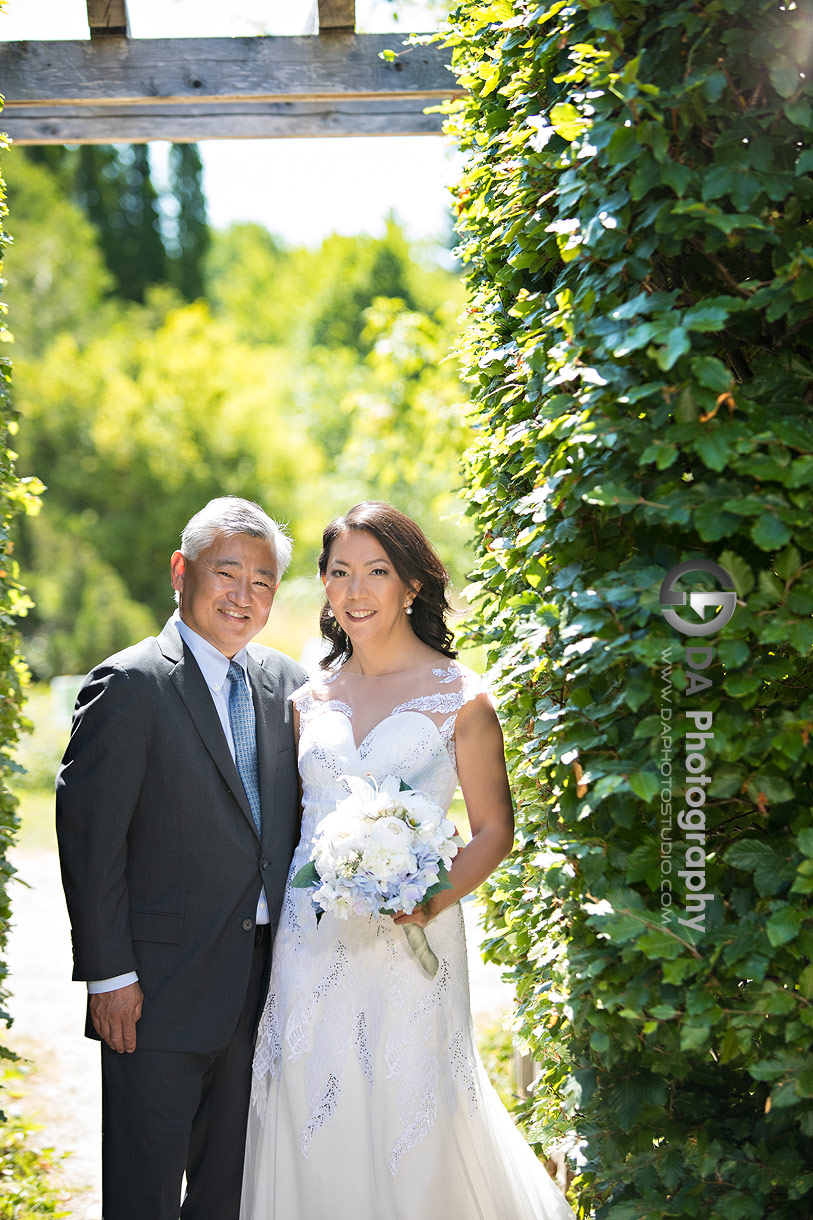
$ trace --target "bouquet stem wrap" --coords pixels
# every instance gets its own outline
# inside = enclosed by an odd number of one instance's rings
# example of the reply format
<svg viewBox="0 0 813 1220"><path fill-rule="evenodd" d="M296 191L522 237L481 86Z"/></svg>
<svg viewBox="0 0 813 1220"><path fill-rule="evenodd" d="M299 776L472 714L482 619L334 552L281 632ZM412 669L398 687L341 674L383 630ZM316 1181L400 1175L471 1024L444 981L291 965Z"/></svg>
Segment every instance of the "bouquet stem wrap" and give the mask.
<svg viewBox="0 0 813 1220"><path fill-rule="evenodd" d="M437 973L439 964L437 956L429 945L424 929L416 924L404 924L403 929L409 946L424 971L429 978L434 978Z"/></svg>

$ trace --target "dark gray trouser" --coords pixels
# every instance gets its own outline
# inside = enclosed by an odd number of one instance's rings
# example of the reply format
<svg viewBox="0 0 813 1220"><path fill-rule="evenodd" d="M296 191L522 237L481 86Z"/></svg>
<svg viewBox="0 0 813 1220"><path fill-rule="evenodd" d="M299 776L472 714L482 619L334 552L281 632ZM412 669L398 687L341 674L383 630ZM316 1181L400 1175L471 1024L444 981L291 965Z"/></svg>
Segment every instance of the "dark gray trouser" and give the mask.
<svg viewBox="0 0 813 1220"><path fill-rule="evenodd" d="M249 984L238 1026L230 1043L218 1051L204 1054L142 1050L120 1055L102 1044L102 1112L103 1220L179 1220L238 1220L253 1050L269 950L267 937L255 950ZM187 1189L182 1206L180 1198L183 1174L187 1175Z"/></svg>

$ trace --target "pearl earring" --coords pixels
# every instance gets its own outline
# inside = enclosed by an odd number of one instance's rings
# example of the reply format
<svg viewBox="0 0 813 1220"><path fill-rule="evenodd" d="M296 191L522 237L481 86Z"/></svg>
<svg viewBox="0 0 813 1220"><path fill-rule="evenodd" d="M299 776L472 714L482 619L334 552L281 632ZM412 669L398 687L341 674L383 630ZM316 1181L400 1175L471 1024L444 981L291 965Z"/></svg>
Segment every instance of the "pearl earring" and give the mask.
<svg viewBox="0 0 813 1220"><path fill-rule="evenodd" d="M327 616L328 619L332 619L334 618L334 614L331 608L329 607L328 607L326 612Z"/></svg>
<svg viewBox="0 0 813 1220"><path fill-rule="evenodd" d="M411 602L405 605L405 613L408 615L412 615L413 611Z"/></svg>

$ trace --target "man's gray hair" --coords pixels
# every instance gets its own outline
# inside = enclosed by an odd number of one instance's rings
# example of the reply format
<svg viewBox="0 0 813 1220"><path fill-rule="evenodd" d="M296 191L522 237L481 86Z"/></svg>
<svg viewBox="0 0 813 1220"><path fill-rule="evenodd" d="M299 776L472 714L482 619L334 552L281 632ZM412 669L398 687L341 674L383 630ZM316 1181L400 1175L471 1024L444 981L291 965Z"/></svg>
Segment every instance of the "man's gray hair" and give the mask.
<svg viewBox="0 0 813 1220"><path fill-rule="evenodd" d="M180 550L186 559L193 560L214 541L218 534L229 536L244 534L266 540L274 551L276 560L276 576L279 581L290 563L292 552L292 542L281 527L256 503L233 496L224 496L212 500L189 520L182 533Z"/></svg>

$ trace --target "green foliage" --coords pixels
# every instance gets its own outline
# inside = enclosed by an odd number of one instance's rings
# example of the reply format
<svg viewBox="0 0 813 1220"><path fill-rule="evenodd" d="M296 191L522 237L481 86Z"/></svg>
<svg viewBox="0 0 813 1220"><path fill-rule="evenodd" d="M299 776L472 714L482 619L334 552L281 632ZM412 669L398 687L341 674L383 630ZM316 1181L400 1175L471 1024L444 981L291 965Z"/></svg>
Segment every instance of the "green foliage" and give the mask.
<svg viewBox="0 0 813 1220"><path fill-rule="evenodd" d="M182 524L211 497L232 493L258 500L280 519L294 521L299 535L315 531L310 483L321 471L321 456L307 439L305 423L272 390L284 362L277 350L241 344L227 325L213 320L204 302L165 311L157 300L154 315L133 309L105 334L82 346L68 333L57 338L43 360L17 364L17 396L26 423L20 434L20 462L23 469L41 472L49 488L46 515L52 504L60 512L60 531L83 538L125 583L129 596L149 608L157 622L170 612L173 604L168 579L168 556L176 549ZM92 594L90 573L76 572L76 588L53 589L63 614L71 612L76 599ZM66 579L62 567L50 574L46 565L39 585L46 589L51 578ZM25 537L25 558L36 559L29 531ZM49 545L57 525L53 519L45 542Z"/></svg>
<svg viewBox="0 0 813 1220"><path fill-rule="evenodd" d="M16 209L10 278L13 305L22 322L15 376L21 470L41 477L48 488L41 516L18 529L18 554L37 605L25 623L26 656L38 678L85 670L101 657L154 630L173 607L166 566L184 520L211 496L230 491L257 499L291 526L296 544L293 578L311 572L325 522L364 497L387 497L418 518L434 538L459 583L467 568L458 461L469 438L456 405L460 396L455 363L448 359L462 293L459 278L428 263L393 224L383 239L332 237L319 250L285 249L260 226L240 225L215 237L206 265L213 301L187 306L170 287L152 288L143 305L104 295L110 286L94 230L67 194L73 190L72 161L42 149L41 165L19 155L12 164ZM297 649L309 627L300 614L290 620ZM404 300L381 296L397 286ZM285 640L292 633L275 610Z"/></svg>
<svg viewBox="0 0 813 1220"><path fill-rule="evenodd" d="M454 105L450 125L469 157L458 195L463 254L471 264L471 325L463 352L478 406L479 439L471 457L471 508L485 543L475 582L503 695L518 805L519 850L491 888L492 956L515 967L524 1032L586 1145L581 1204L607 1220L702 1217L737 1220L807 1215L813 1190L813 973L808 963L813 945L813 789L809 748L813 633L813 429L813 86L803 58L809 42L802 8L769 0L577 0L540 9L517 0L456 8L448 36L465 99ZM700 554L730 570L740 597L735 615L717 637L704 703L688 697L681 639L658 613L658 587L674 564ZM713 711L714 738L707 743L706 890L713 893L702 931L680 925L685 834L680 828L687 707ZM674 821L661 817L660 706L672 706ZM662 905L662 831L672 844L674 906Z"/></svg>
<svg viewBox="0 0 813 1220"><path fill-rule="evenodd" d="M168 281L168 271L166 253L161 234L161 221L158 194L151 179L148 148L142 145L82 145L78 150L78 165L75 172L74 195L97 229L106 263L116 282L118 294L127 300L143 301L149 286Z"/></svg>
<svg viewBox="0 0 813 1220"><path fill-rule="evenodd" d="M226 317L237 326L241 339L294 346L304 352L324 348L369 351L365 315L378 297L401 299L407 307L433 316L458 297L458 277L440 269L417 247L410 247L398 226L390 221L384 237L331 235L316 249L286 249L258 224L235 224L223 233L215 233L207 264L208 293L216 315Z"/></svg>
<svg viewBox="0 0 813 1220"><path fill-rule="evenodd" d="M0 1220L29 1220L41 1216L64 1217L70 1214L60 1208L59 1191L52 1185L52 1177L57 1163L52 1149L40 1149L34 1146L35 1129L18 1115L10 1115L3 1125L0 1143ZM0 1086L5 1090L13 1090L21 1073L20 1066L0 1071Z"/></svg>
<svg viewBox="0 0 813 1220"><path fill-rule="evenodd" d="M143 301L150 286L171 282L185 299L192 300L204 295L204 264L210 241L202 183L202 164L197 144L171 145L168 188L159 193L152 179L149 149L144 145L27 146L17 155L38 166L50 179L49 193L56 193L58 207L62 210L66 196L93 225L101 254L118 296L128 300ZM53 224L53 236L59 241L59 225Z"/></svg>
<svg viewBox="0 0 813 1220"><path fill-rule="evenodd" d="M170 153L170 192L173 202L171 238L168 242L169 278L186 300L190 301L205 296L204 268L206 256L211 242L203 185L203 167L197 144L173 144Z"/></svg>
<svg viewBox="0 0 813 1220"><path fill-rule="evenodd" d="M10 150L5 158L11 208L14 216L14 239L5 256L5 272L9 282L7 297L14 324L16 352L39 357L58 332L68 330L88 336L104 329L111 321L111 309L103 303L113 281L100 252L95 228L76 204L70 203L54 174L23 156L21 150Z"/></svg>
<svg viewBox="0 0 813 1220"><path fill-rule="evenodd" d="M291 260L277 240L259 223L243 223L230 226L226 231L214 232L206 263L207 294L216 316L228 318L236 328L240 337L250 342L277 344L285 342L302 305L303 286L291 268Z"/></svg>
<svg viewBox="0 0 813 1220"><path fill-rule="evenodd" d="M476 1036L477 1048L489 1078L505 1107L511 1112L515 1111L518 1103L514 1065L514 1049L513 1036L510 1023L506 1018L497 1018L476 1026Z"/></svg>
<svg viewBox="0 0 813 1220"><path fill-rule="evenodd" d="M157 617L129 595L123 578L112 564L104 561L91 541L85 537L74 519L56 523L53 514L45 512L25 524L23 531L28 590L34 604L25 622L25 651L28 664L42 680L61 674L84 674L103 658L156 631L160 626ZM53 786L55 767L49 778Z"/></svg>
<svg viewBox="0 0 813 1220"><path fill-rule="evenodd" d="M23 691L27 675L19 650L16 617L25 613L29 603L20 585L17 563L12 554L13 547L9 534L14 518L32 508L36 492L35 483L18 480L14 464L16 455L9 445L17 426L16 415L10 403L11 362L0 357L0 743L0 929L0 1022L8 1026L11 1018L5 1008L8 994L5 984L7 969L3 960L11 911L9 885L15 871L7 856L18 826L17 803L8 783L19 767L12 756L21 731L25 726L22 716ZM0 1142L0 1214L11 1216L34 1215L36 1211L20 1209L15 1201L28 1191L29 1199L47 1196L39 1189L39 1167L22 1148L16 1126L7 1124L4 1113L0 1112L3 1133ZM8 241L5 231L5 184L0 177L0 252ZM0 1044L0 1060L14 1059L13 1053ZM8 341L10 336L4 324L0 330L0 341ZM7 146L3 141L0 146L5 153Z"/></svg>

